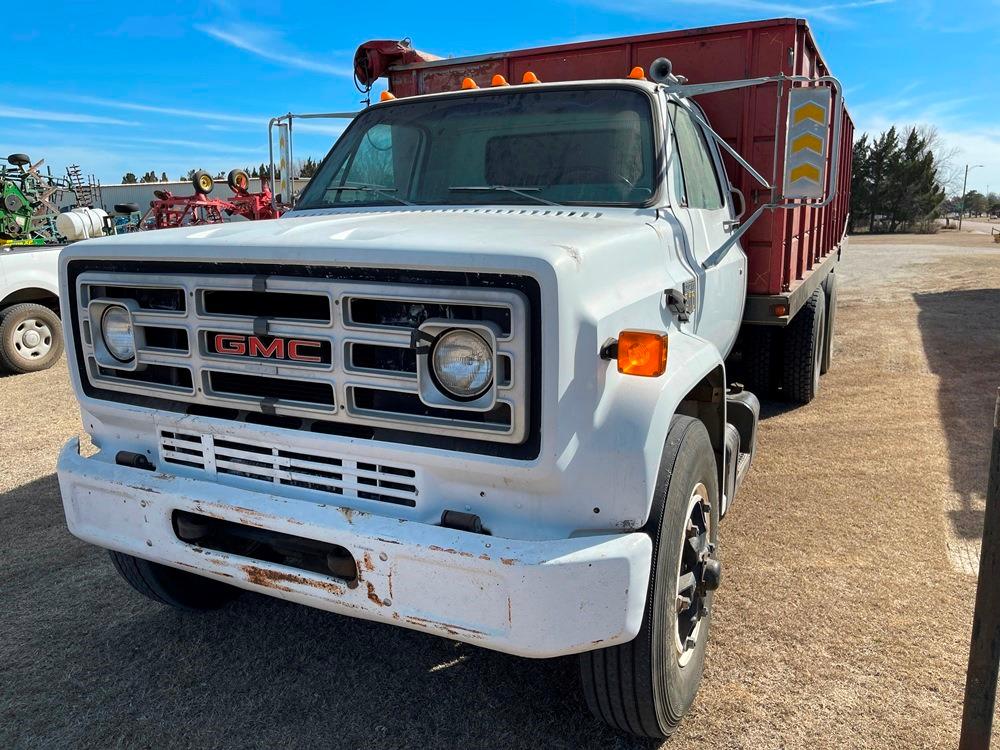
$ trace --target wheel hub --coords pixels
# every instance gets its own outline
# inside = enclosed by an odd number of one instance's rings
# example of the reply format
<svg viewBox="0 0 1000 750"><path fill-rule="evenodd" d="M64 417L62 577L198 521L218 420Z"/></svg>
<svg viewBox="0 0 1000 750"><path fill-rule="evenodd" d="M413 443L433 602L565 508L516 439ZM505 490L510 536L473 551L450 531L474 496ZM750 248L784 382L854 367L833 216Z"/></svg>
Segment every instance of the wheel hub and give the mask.
<svg viewBox="0 0 1000 750"><path fill-rule="evenodd" d="M53 338L51 330L45 322L36 318L28 318L21 322L13 331L13 346L20 356L28 360L34 360L42 358L51 350Z"/></svg>
<svg viewBox="0 0 1000 750"><path fill-rule="evenodd" d="M683 533L676 588L676 615L674 633L675 647L680 665L685 666L692 657L701 635L703 620L708 613L707 600L709 593L718 587L721 579L721 565L713 556L716 547L711 542L711 508L707 487L700 483L693 488L690 498L687 520Z"/></svg>

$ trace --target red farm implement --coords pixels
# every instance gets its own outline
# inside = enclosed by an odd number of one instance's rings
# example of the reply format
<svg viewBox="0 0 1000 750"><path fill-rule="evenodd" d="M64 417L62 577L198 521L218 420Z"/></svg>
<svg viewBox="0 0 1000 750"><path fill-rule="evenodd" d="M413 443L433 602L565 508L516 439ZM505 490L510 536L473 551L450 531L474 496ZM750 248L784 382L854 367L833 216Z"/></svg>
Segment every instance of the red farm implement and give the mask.
<svg viewBox="0 0 1000 750"><path fill-rule="evenodd" d="M206 172L201 171L194 174L192 181L195 192L192 196L176 196L168 191L157 190L148 210L139 223L140 229L159 229L198 225L223 223L226 217L238 215L250 220L275 219L281 214L273 205L270 187L263 180L260 192L249 192L249 176L243 170L231 170L226 181L233 193L230 198L209 198L214 186L213 178Z"/></svg>

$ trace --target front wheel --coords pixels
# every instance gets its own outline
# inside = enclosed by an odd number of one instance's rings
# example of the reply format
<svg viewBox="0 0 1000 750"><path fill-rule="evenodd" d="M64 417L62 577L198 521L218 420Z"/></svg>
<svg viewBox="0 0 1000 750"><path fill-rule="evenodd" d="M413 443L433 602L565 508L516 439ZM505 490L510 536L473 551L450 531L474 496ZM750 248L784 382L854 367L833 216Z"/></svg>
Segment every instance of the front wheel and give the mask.
<svg viewBox="0 0 1000 750"><path fill-rule="evenodd" d="M705 425L691 417L674 417L664 450L654 506L646 530L654 539L653 558L643 623L637 637L629 643L582 654L580 661L582 683L590 711L614 728L642 737L662 739L672 734L694 701L701 681L710 624L713 593L719 582L720 566L714 558L719 518L719 493L715 455Z"/></svg>
<svg viewBox="0 0 1000 750"><path fill-rule="evenodd" d="M109 549L110 557L117 572L132 588L155 602L184 610L199 611L219 608L232 600L241 592L238 588L214 580Z"/></svg>

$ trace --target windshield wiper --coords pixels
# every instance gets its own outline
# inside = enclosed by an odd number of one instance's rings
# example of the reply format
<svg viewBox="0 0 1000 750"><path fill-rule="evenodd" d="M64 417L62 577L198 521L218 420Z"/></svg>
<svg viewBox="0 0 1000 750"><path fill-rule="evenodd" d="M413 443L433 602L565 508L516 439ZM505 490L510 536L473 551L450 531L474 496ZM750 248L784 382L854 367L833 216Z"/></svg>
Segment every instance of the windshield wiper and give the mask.
<svg viewBox="0 0 1000 750"><path fill-rule="evenodd" d="M518 188L501 185L484 185L480 186L453 186L449 187L449 191L462 192L509 192L528 199L534 200L545 205L558 206L563 205L531 193L540 191L544 188L536 186L527 186Z"/></svg>
<svg viewBox="0 0 1000 750"><path fill-rule="evenodd" d="M355 191L372 193L381 197L396 201L401 204L409 206L415 205L395 195L396 188L392 188L375 185L365 184L346 184L348 185L336 186L327 188L327 192Z"/></svg>

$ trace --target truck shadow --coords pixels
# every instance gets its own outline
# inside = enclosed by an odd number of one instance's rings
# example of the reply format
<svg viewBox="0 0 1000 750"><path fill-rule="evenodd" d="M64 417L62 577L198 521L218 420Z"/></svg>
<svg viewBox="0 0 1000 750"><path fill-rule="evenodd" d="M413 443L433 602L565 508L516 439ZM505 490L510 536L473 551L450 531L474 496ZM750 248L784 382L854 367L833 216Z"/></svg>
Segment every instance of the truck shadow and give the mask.
<svg viewBox="0 0 1000 750"><path fill-rule="evenodd" d="M1000 288L913 294L919 309L918 321L929 368L938 377L938 394L942 423L948 442L948 457L952 488L959 498L959 507L948 512L956 537L973 540L981 537L983 520L982 502L985 497L994 413L1000 377Z"/></svg>
<svg viewBox="0 0 1000 750"><path fill-rule="evenodd" d="M618 735L589 717L578 686L576 658L530 661L395 627L356 620L249 593L223 609L207 613L176 612L142 598L116 575L105 552L71 537L66 528L56 478L51 475L0 495L0 579L5 637L0 640L0 663L13 690L1 699L0 746L114 747L524 747L604 748L648 747Z"/></svg>

